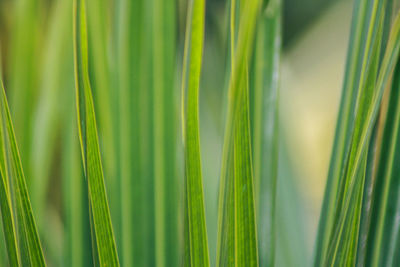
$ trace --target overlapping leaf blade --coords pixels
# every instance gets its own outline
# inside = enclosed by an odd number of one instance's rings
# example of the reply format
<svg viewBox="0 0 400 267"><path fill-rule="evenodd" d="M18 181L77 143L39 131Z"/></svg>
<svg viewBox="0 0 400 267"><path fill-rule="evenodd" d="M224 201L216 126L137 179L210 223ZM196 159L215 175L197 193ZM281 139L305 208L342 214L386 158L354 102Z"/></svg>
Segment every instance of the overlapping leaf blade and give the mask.
<svg viewBox="0 0 400 267"><path fill-rule="evenodd" d="M33 266L45 266L45 261L40 242L36 225L34 218L24 174L22 168L21 162L13 128L9 109L3 85L2 84L1 95L1 125L3 137L3 145L2 150L1 165L3 180L7 178L7 168L10 168L10 183L5 185L10 188L10 193L5 196L11 201L11 191L15 201L13 206L15 206L17 231L14 228L14 232L18 232L19 248L25 252L21 252L21 262ZM17 260L14 256L10 254L10 261ZM8 229L9 232L13 231L12 229ZM7 226L12 228L12 224Z"/></svg>
<svg viewBox="0 0 400 267"><path fill-rule="evenodd" d="M119 266L118 258L109 209L104 180L99 148L93 98L90 86L88 62L87 26L86 21L86 4L84 0L76 0L74 3L74 51L75 71L76 93L78 124L83 164L88 187L89 203L89 211L91 220L92 232L92 240L96 247L95 256L96 260L102 266Z"/></svg>
<svg viewBox="0 0 400 267"><path fill-rule="evenodd" d="M220 184L220 189L217 262L218 266L258 266L258 255L255 214L254 191L252 167L249 114L248 69L248 59L250 55L260 5L259 1L250 1L245 4L241 2L240 8L238 35L236 45L234 35L231 36L233 57L232 62L232 70L228 95L229 100L223 154L223 163ZM237 24L231 21L231 28ZM232 6L231 11L235 12L236 8ZM235 34L235 29L230 31Z"/></svg>
<svg viewBox="0 0 400 267"><path fill-rule="evenodd" d="M361 18L367 19L354 22L354 27L359 28L367 25L364 35L365 45L362 50L354 50L361 60L358 71L352 73L353 79L358 80L357 93L357 100L352 106L356 112L354 119L352 113L347 113L342 119L350 121L347 135L344 130L338 135L346 136L351 135L346 148L346 142L341 142L341 149L347 153L335 158L335 145L327 189L334 191L328 193L333 197L329 200L335 209L334 213L326 211L321 216L330 216L330 222L321 217L320 232L317 246L316 265L322 262L326 265L336 264L341 265L349 265L362 264L364 260L358 257L365 257L364 249L365 233L369 226L369 217L378 215L363 214L368 211L369 200L363 201L367 192L364 187L370 187L371 166L366 165L368 157L368 164L372 164L370 159L375 158L369 153L375 153L374 145L375 139L371 139L381 105L381 100L399 54L399 18L394 22L383 59L381 59L381 44L385 31L385 17L386 1L358 1L355 6L362 9L355 9L355 18L359 18L357 12L364 9L366 13ZM321 230L331 228L329 241L326 252L323 247L326 240L321 234ZM337 162L342 162L340 173L336 173L334 178L332 166L338 167ZM347 94L342 100L342 104L346 101L350 101L351 97ZM332 180L337 186L337 194L332 186ZM343 123L339 119L338 130ZM368 150L371 144L373 149Z"/></svg>
<svg viewBox="0 0 400 267"><path fill-rule="evenodd" d="M7 154L6 154L4 126L3 120L1 115L0 120L1 125L0 130L0 147L1 151L0 156L0 173L1 177L0 186L0 202L2 221L4 235L7 251L9 263L12 266L20 266L19 252L15 225L11 199L11 194L8 175L6 162ZM2 89L4 91L2 83Z"/></svg>
<svg viewBox="0 0 400 267"><path fill-rule="evenodd" d="M399 229L399 223L396 217L400 213L399 200L399 150L399 130L400 116L399 95L400 85L399 87L400 72L399 63L397 63L396 69L390 94L384 129L379 154L379 161L376 173L377 181L376 188L373 193L375 195L372 212L376 215L372 217L370 236L368 236L368 250L366 254L366 266L396 266L392 263L398 258L396 247Z"/></svg>

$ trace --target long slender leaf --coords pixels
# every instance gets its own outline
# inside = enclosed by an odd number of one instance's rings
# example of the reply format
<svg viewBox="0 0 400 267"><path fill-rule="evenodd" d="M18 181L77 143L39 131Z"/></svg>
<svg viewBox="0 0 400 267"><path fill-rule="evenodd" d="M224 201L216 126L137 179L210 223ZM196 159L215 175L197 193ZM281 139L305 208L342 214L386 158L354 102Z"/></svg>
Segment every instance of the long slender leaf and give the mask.
<svg viewBox="0 0 400 267"><path fill-rule="evenodd" d="M274 266L275 258L275 221L276 193L278 158L278 85L280 60L281 32L281 2L274 0L269 2L265 10L262 11L258 25L254 58L254 84L251 88L252 100L252 111L253 125L252 132L253 136L254 174L258 220L259 254L261 266Z"/></svg>
<svg viewBox="0 0 400 267"><path fill-rule="evenodd" d="M397 257L395 251L397 239L397 235L399 224L395 216L399 211L398 201L399 199L398 187L399 189L398 168L399 154L398 152L400 111L399 104L399 85L400 73L399 62L397 64L391 91L389 98L389 102L382 139L381 149L379 153L380 157L377 169L376 177L380 177L379 182L383 184L374 193L375 197L372 211L376 215L372 220L371 236L368 240L370 247L367 253L368 259L367 266L391 266Z"/></svg>
<svg viewBox="0 0 400 267"><path fill-rule="evenodd" d="M78 124L83 164L88 187L89 203L90 216L92 220L92 231L94 234L91 239L95 242L97 248L96 253L100 265L113 266L119 266L118 258L109 209L104 180L99 148L93 99L89 80L88 57L87 31L86 16L86 5L85 1L76 0L74 3L74 52L75 70L76 96Z"/></svg>
<svg viewBox="0 0 400 267"><path fill-rule="evenodd" d="M22 263L27 263L32 266L45 266L45 262L33 213L29 198L28 191L16 141L10 113L3 85L2 84L1 101L1 123L2 131L5 137L4 142L6 146L6 153L2 158L3 161L0 165L5 168L11 167L10 180L11 180L10 187L16 202L15 207L16 205L17 220L19 240L21 241L20 246L25 248L28 254L21 253Z"/></svg>
<svg viewBox="0 0 400 267"><path fill-rule="evenodd" d="M156 266L163 266L178 265L178 253L179 243L175 246L171 246L169 240L173 240L177 238L177 207L177 198L174 192L177 187L177 179L175 155L176 125L176 116L174 110L175 106L174 81L175 71L174 67L175 61L175 27L174 18L175 0L155 0L153 6L153 106L155 107L153 123L154 153L154 184L155 206L155 246Z"/></svg>
<svg viewBox="0 0 400 267"><path fill-rule="evenodd" d="M185 46L182 81L182 107L183 139L185 152L185 171L184 206L185 212L184 217L185 236L184 240L185 252L185 266L209 266L209 256L205 216L204 203L203 184L201 166L199 129L198 99L204 37L205 0L191 0L188 6L188 13L186 29Z"/></svg>
<svg viewBox="0 0 400 267"><path fill-rule="evenodd" d="M223 154L223 163L220 184L218 243L217 262L218 266L258 266L258 254L256 231L254 193L251 152L250 123L249 124L248 60L252 45L259 8L259 1L251 1L240 5L237 45L235 45L235 38L231 36L234 55L232 62L232 71L229 89L229 100ZM233 28L236 22L231 22ZM230 10L235 10L234 5ZM236 30L231 30L232 34Z"/></svg>
<svg viewBox="0 0 400 267"><path fill-rule="evenodd" d="M5 136L3 124L3 120L1 118L0 137L0 147L1 151L0 156L0 173L1 177L0 186L0 204L4 236L6 245L9 263L12 266L20 266L20 263L18 247L15 225L11 199L11 194L7 169L6 160Z"/></svg>
<svg viewBox="0 0 400 267"><path fill-rule="evenodd" d="M365 171L366 155L369 142L379 109L383 93L398 57L400 45L400 16L398 16L392 27L386 51L383 58L376 84L368 83L368 77L364 86L372 86L376 89L363 92L358 96L365 99L360 102L355 127L350 153L346 163L345 176L339 199L340 206L337 206L335 229L331 234L330 248L325 261L326 264L349 264L355 260L354 248L355 240L354 236L357 236L358 232L359 211L361 207L359 200L362 195L362 190L359 189L364 187L363 172ZM380 2L375 2L373 8L375 15L376 22L383 21L381 14L384 3ZM374 33L379 33L378 29L383 27L371 27L370 34L368 40L372 42ZM371 60L370 70L377 66L377 61Z"/></svg>
<svg viewBox="0 0 400 267"><path fill-rule="evenodd" d="M360 88L363 89L365 85L365 74L366 70L370 65L370 56L373 50L374 41L376 38L376 31L379 21L376 14L381 14L383 1L358 0L354 3L352 26L350 37L350 42L348 51L343 91L340 107L334 143L325 194L320 217L320 221L317 239L315 259L314 266L320 266L325 256L329 240L329 236L335 223L334 210L337 206L339 195L340 186L345 184L343 173L343 169L346 168L346 157L349 152L353 133L357 103L357 97L359 94ZM376 3L381 11L377 13Z"/></svg>

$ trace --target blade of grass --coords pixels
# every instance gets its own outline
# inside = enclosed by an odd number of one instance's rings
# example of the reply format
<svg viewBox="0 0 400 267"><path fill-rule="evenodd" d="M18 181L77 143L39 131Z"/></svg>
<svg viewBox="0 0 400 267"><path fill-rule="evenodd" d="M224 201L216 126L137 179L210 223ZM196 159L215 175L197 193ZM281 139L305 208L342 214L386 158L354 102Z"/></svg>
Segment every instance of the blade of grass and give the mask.
<svg viewBox="0 0 400 267"><path fill-rule="evenodd" d="M20 258L19 254L15 223L13 211L12 206L11 194L9 180L6 163L6 158L5 137L4 128L5 127L0 127L0 180L0 211L2 219L1 223L2 229L0 235L2 237L4 237L4 242L0 242L6 246L0 248L0 249L4 251L0 251L1 255L4 259L4 261L0 263L7 264L7 263L12 266L20 266ZM2 74L2 68L0 63L0 76ZM1 126L3 126L2 120L0 116ZM0 55L0 62L2 61L1 53ZM2 86L3 88L3 83L0 77Z"/></svg>
<svg viewBox="0 0 400 267"><path fill-rule="evenodd" d="M155 234L156 266L174 266L178 265L178 246L172 245L169 240L177 240L177 202L176 193L177 183L176 164L175 160L176 154L175 144L176 138L176 122L174 85L175 69L175 0L155 0L153 6L153 97L153 105L155 108L153 116L154 169L155 223Z"/></svg>
<svg viewBox="0 0 400 267"><path fill-rule="evenodd" d="M218 241L217 262L218 266L258 266L257 244L252 170L250 136L248 92L248 59L251 50L260 3L256 0L240 6L240 14L237 43L235 46L235 36L231 36L234 56L231 63L232 71L229 88L229 99L223 153L220 187ZM231 9L235 13L234 2ZM231 27L237 24L231 21ZM235 18L235 14L230 17ZM236 31L231 30L231 34Z"/></svg>
<svg viewBox="0 0 400 267"><path fill-rule="evenodd" d="M74 54L77 110L78 125L83 164L88 187L89 204L90 215L92 219L92 230L95 235L91 237L96 243L98 261L101 266L105 265L110 266L119 266L118 257L114 237L105 186L100 155L93 101L89 78L88 59L87 29L86 18L86 4L84 0L74 0Z"/></svg>
<svg viewBox="0 0 400 267"><path fill-rule="evenodd" d="M371 237L369 241L371 246L368 252L370 266L391 266L393 260L396 243L396 234L399 224L395 216L399 211L400 207L398 205L399 193L398 189L400 185L398 177L399 170L397 166L399 161L398 145L399 145L400 110L399 103L400 66L398 62L397 64L391 91L389 98L389 102L380 151L380 157L377 169L377 176L382 184L376 194L373 211L375 215L372 222L373 231L371 231Z"/></svg>
<svg viewBox="0 0 400 267"><path fill-rule="evenodd" d="M20 266L20 262L19 255L16 231L12 206L10 191L9 179L6 164L5 166L6 158L6 151L4 143L5 143L5 136L3 124L1 117L0 119L1 124L0 131L0 147L1 151L0 156L0 174L1 178L0 183L0 206L1 210L2 222L4 237L7 250L8 259L10 266Z"/></svg>
<svg viewBox="0 0 400 267"><path fill-rule="evenodd" d="M205 0L191 0L188 6L183 67L182 80L182 124L185 160L184 215L184 236L185 255L184 266L209 266L209 256L206 225L205 218L203 186L200 149L198 101L204 37Z"/></svg>
<svg viewBox="0 0 400 267"><path fill-rule="evenodd" d="M332 261L341 264L355 264L362 207L363 191L365 184L365 172L368 151L366 149L360 157L361 162L357 169L353 169L354 165L355 152L361 144L359 140L364 121L363 120L370 107L373 92L376 79L379 61L384 14L382 11L382 6L373 6L371 17L369 29L367 37L367 46L371 46L371 50L365 50L364 54L357 99L357 112L353 127L352 139L346 161L339 187L339 192L335 215L336 221L333 231L331 233L331 239L326 260L328 262ZM347 207L345 203L349 201L349 199L353 199L350 207ZM348 185L354 184L353 189Z"/></svg>
<svg viewBox="0 0 400 267"><path fill-rule="evenodd" d="M316 267L321 265L322 261L325 257L329 239L329 233L331 233L334 222L334 211L338 196L339 186L343 182L341 174L342 170L345 166L346 154L350 147L352 129L354 122L354 115L356 110L358 89L365 69L368 65L366 63L372 49L372 42L367 42L369 32L374 29L369 27L371 18L376 10L372 8L376 2L368 0L356 0L354 6L351 30L342 95L333 148L323 203L321 210L319 226L317 237L314 264Z"/></svg>
<svg viewBox="0 0 400 267"><path fill-rule="evenodd" d="M357 142L351 146L356 148L352 151L353 155L350 162L351 166L348 169L348 173L346 179L348 183L347 186L347 192L350 192L351 196L344 199L342 209L337 217L338 219L338 223L336 229L336 234L331 233L337 238L341 235L343 231L348 231L343 223L351 217L352 209L357 205L350 205L355 194L357 186L360 179L355 179L363 165L365 153L368 147L370 137L376 120L384 90L391 74L392 73L399 54L400 44L400 16L398 15L393 25L390 35L387 48L382 63L377 80L375 89L370 95L369 104L363 114L363 123L358 125L358 133ZM327 260L328 263L340 259L340 257L336 257L338 248L345 249L345 247L341 246L335 241L331 244L334 244L335 248L329 256ZM375 7L379 8L379 2Z"/></svg>
<svg viewBox="0 0 400 267"><path fill-rule="evenodd" d="M3 161L0 165L4 167L6 166L10 166L12 171L10 175L11 179L11 191L16 201L16 208L19 240L21 240L23 244L19 244L24 247L29 254L20 253L23 258L22 263L26 262L33 266L45 266L45 262L33 213L29 198L25 177L23 171L15 136L4 88L2 81L0 81L2 85L1 100L1 123L2 131L5 136L4 142L8 148L6 154L2 159Z"/></svg>
<svg viewBox="0 0 400 267"><path fill-rule="evenodd" d="M275 258L275 219L276 193L278 158L278 86L280 59L281 35L281 0L271 0L262 12L258 24L254 58L254 84L251 88L250 94L252 95L252 124L253 142L254 176L256 192L256 199L258 219L259 254L261 266L274 266Z"/></svg>
<svg viewBox="0 0 400 267"><path fill-rule="evenodd" d="M138 41L140 34L132 34L133 31L139 31L140 27L141 1L118 1L118 8L117 35L117 45L118 49L117 64L119 70L118 75L118 96L117 102L119 107L118 112L118 126L117 130L118 140L117 159L118 164L119 186L121 195L120 202L120 214L125 214L121 219L121 232L123 235L118 238L120 239L121 261L123 266L131 266L133 261L140 265L144 263L139 258L146 256L141 253L133 253L136 247L133 244L133 238L140 243L142 241L139 237L143 227L132 216L137 213L137 218L142 215L140 209L136 205L132 208L132 203L140 202L134 197L140 192L133 189L139 186L135 184L136 177L132 177L132 173L136 173L140 178L140 172L139 163L140 157L135 158L135 152L139 151L138 136L137 131L132 130L133 125L138 125L139 110L134 110L133 102L136 98L137 87L134 86L137 79L136 75L139 71L135 63L140 60L134 59L132 54L138 51ZM132 30L128 25L135 25ZM140 55L135 53L135 57Z"/></svg>
<svg viewBox="0 0 400 267"><path fill-rule="evenodd" d="M120 214L118 214L118 194L119 196L116 165L116 143L115 134L116 124L113 118L114 113L112 91L109 89L112 88L111 73L111 55L110 43L108 38L109 10L110 10L108 1L100 0L87 0L87 6L89 7L87 11L88 43L88 48L90 52L88 56L91 87L95 102L99 104L95 106L95 112L98 116L99 142L104 160L103 165L105 176L104 176L107 186L107 190L112 219L115 223L114 228L116 232L116 236L120 236L119 222Z"/></svg>

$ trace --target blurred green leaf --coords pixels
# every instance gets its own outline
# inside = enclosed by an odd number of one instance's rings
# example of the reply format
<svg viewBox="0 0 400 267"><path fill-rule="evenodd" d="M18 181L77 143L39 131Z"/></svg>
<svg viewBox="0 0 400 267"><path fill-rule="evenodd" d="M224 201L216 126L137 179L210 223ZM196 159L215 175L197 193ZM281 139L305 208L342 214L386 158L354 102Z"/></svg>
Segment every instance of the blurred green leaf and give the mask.
<svg viewBox="0 0 400 267"><path fill-rule="evenodd" d="M280 71L281 25L281 0L271 0L267 6L262 12L259 19L257 29L254 58L253 76L254 82L250 88L251 102L252 141L253 153L254 171L255 191L257 210L257 223L260 266L274 266L275 258L275 234L276 192L278 165L278 94Z"/></svg>

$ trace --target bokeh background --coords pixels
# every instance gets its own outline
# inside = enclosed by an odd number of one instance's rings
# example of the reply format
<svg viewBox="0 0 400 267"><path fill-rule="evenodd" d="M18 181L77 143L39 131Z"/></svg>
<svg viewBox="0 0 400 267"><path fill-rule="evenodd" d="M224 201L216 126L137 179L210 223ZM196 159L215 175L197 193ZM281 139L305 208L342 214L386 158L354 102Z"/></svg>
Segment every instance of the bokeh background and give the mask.
<svg viewBox="0 0 400 267"><path fill-rule="evenodd" d="M342 83L353 1L345 0L285 0L283 9L282 56L280 87L280 153L278 187L278 233L277 266L306 266L310 264L324 190ZM39 6L20 7L21 3L29 6L29 1L13 0L0 0L0 40L2 59L1 64L24 166L31 186L43 189L33 191L33 206L44 199L46 203L38 223L45 226L41 229L50 243L45 250L51 251L54 265L62 258L59 254L63 243L62 230L64 226L61 172L62 162L63 140L69 136L62 133L68 114L75 113L75 106L71 106L71 94L62 92L73 91L74 87L61 85L60 80L66 80L72 85L72 25L62 24L57 17L66 6L55 5L56 0L41 0ZM223 91L226 86L225 74L226 52L226 0L208 0L207 4L204 59L200 95L200 124L207 221L211 258L215 258L217 230L217 207L218 179L220 172L224 121L225 103ZM177 70L180 69L183 46L184 25L186 5L184 0L178 0L177 5ZM17 13L25 8L33 10L28 18ZM56 51L52 51L55 42L63 42ZM34 177L49 176L45 180L37 182ZM54 76L48 77L53 69L61 69ZM28 88L22 96L16 88ZM25 31L18 30L21 25L28 25ZM180 90L178 85L175 96L179 99ZM60 34L64 34L66 38L56 38ZM44 154L50 144L52 150ZM25 81L35 81L31 85ZM180 79L178 70L177 85ZM21 111L22 102L26 104ZM52 87L59 87L57 91Z"/></svg>

